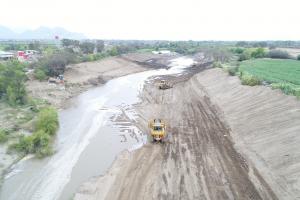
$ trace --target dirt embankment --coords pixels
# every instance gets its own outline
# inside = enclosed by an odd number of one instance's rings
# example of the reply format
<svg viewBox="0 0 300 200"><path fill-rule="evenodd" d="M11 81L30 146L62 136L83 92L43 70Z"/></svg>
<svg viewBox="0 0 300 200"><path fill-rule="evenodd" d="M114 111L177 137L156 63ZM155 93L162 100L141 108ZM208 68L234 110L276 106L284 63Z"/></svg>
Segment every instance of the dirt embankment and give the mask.
<svg viewBox="0 0 300 200"><path fill-rule="evenodd" d="M68 106L68 99L86 90L91 87L96 85L103 84L107 81L111 79L130 74L144 71L150 68L154 68L158 66L158 65L154 63L165 63L169 61L175 55L157 55L150 53L131 53L133 54L122 55L124 56L112 57L108 58L95 62L91 62L81 63L73 65L68 66L64 75L65 77L65 84L50 84L46 81L41 82L37 80L32 80L27 82L27 88L31 96L42 99L47 100L50 104L55 106L59 108Z"/></svg>
<svg viewBox="0 0 300 200"><path fill-rule="evenodd" d="M243 113L235 112L235 118L225 117L220 108L225 105L215 106L224 98L230 104L230 94L234 94L231 101L243 100L249 103L248 111L254 110L263 102L258 100L256 107L250 94L240 89L240 94L221 92L222 88L230 90L235 90L236 87L242 87L239 82L229 82L221 77L228 77L223 72L218 74L218 70L213 69L202 72L188 80L180 81L174 84L172 89L161 91L154 87L151 83L147 84L141 96L142 102L137 108L140 118L137 125L144 133L148 133L147 123L150 118L162 118L167 122L168 130L168 138L165 144L149 144L131 153L125 152L119 156L105 176L96 178L84 184L76 195L74 200L127 199L218 199L282 199L270 186L261 169L259 162L253 162L251 158L245 157L236 150L234 142L242 141L247 135L243 132L245 127L249 129L256 125L246 118L244 123L234 121L239 117L243 118ZM219 101L209 97L216 88L220 90ZM226 120L231 121L229 125L233 127L233 138L231 128L227 125ZM268 122L268 116L264 115L264 121ZM231 111L226 109L225 116ZM257 129L264 128L269 129L270 127L258 127ZM272 147L271 151L276 151L276 147ZM267 151L266 147L259 152ZM270 135L266 135L265 143L268 136L272 138ZM290 118L291 122L296 118ZM204 87L210 86L209 90ZM244 128L235 129L239 126ZM285 98L281 93L281 98ZM276 108L272 111L276 113ZM237 137L237 133L242 135Z"/></svg>
<svg viewBox="0 0 300 200"><path fill-rule="evenodd" d="M240 80L236 77L229 76L219 69L212 69L199 74L193 78L195 83L199 83L208 94L213 102L218 105L222 109L223 113L232 130L232 136L235 142L235 146L258 170L261 175L273 190L279 199L300 199L300 150L299 146L300 142L300 101L292 96L286 96L279 90L275 90L262 86L249 87L240 85Z"/></svg>

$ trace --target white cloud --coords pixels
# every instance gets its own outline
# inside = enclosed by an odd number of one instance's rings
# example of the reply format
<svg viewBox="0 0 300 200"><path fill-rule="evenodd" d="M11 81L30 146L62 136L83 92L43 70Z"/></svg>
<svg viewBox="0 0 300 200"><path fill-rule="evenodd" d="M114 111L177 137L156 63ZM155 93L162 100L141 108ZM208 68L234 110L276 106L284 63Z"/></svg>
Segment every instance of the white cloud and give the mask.
<svg viewBox="0 0 300 200"><path fill-rule="evenodd" d="M36 28L39 26L48 26L52 27L59 26L64 27L72 31L82 32L88 36L95 38L118 39L161 39L184 40L188 39L199 40L270 40L274 39L289 40L300 40L300 27L299 25L300 13L298 9L300 5L297 0L275 0L271 1L261 0L254 0L250 1L240 0L185 0L181 1L175 0L65 0L28 0L24 1L16 0L3 0L0 5L0 24L12 27L22 27Z"/></svg>

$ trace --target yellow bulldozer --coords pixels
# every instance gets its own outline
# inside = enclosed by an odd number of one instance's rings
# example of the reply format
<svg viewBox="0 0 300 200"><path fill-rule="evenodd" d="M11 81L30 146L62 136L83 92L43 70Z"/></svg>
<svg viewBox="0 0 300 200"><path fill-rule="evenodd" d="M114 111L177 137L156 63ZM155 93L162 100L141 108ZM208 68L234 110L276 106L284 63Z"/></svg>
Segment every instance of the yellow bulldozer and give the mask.
<svg viewBox="0 0 300 200"><path fill-rule="evenodd" d="M158 86L159 89L161 90L165 90L171 88L172 86L168 84L169 83L165 80L161 80Z"/></svg>
<svg viewBox="0 0 300 200"><path fill-rule="evenodd" d="M164 120L158 119L154 119L149 122L150 133L153 139L153 142L164 142L164 140L166 136L166 126L164 122L162 121Z"/></svg>

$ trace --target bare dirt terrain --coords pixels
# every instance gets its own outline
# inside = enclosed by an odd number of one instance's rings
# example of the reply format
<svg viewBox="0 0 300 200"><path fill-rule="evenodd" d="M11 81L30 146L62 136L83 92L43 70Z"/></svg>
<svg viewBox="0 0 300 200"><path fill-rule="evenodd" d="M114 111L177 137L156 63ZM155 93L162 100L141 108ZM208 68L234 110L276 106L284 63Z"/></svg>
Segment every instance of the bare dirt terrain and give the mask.
<svg viewBox="0 0 300 200"><path fill-rule="evenodd" d="M279 199L300 199L300 150L299 146L300 140L300 101L296 97L284 95L280 90L273 90L269 88L261 86L250 87L241 85L240 80L236 77L228 76L218 69L212 69L199 74L193 78L193 81L201 84L211 98L212 101L222 109L224 115L232 130L232 136L235 143L235 147L242 153L244 157L251 161L255 165L262 176L271 187Z"/></svg>
<svg viewBox="0 0 300 200"><path fill-rule="evenodd" d="M297 134L300 130L300 103L293 97L286 96L279 91L275 91L263 86L256 87L242 86L237 77L230 77L224 72L219 69L209 69L190 78L177 78L181 81L175 81L172 89L160 91L150 83L146 85L141 97L142 103L137 106L140 118L136 125L147 135L149 131L147 125L149 119L156 118L163 118L167 122L168 130L168 138L166 144L154 144L150 143L133 152L124 152L116 160L105 176L96 177L82 185L74 200L127 199L252 199L297 199L299 195L299 152L296 148L300 138Z"/></svg>
<svg viewBox="0 0 300 200"><path fill-rule="evenodd" d="M50 84L46 81L31 80L27 82L27 88L31 96L48 101L50 104L60 108L68 105L67 100L93 86L102 84L111 79L130 74L140 72L154 68L161 67L175 55L157 55L150 53L133 53L121 56L107 58L99 61L82 63L68 66L64 75L65 84Z"/></svg>

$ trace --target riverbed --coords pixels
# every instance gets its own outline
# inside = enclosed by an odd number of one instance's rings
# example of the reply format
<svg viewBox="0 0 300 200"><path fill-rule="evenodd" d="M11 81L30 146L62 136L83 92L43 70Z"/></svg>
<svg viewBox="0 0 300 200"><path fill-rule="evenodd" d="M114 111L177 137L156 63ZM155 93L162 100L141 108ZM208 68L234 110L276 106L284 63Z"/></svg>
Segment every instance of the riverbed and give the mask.
<svg viewBox="0 0 300 200"><path fill-rule="evenodd" d="M30 155L26 157L12 167L9 173L5 176L4 183L1 189L0 199L11 200L67 200L71 199L80 184L92 177L102 175L107 171L118 154L125 150L131 151L140 147L147 142L147 133L142 132L133 124L138 120L132 105L139 102L139 94L143 87L145 81L156 75L177 74L181 73L184 69L192 65L194 62L191 58L181 57L171 61L170 68L166 69L152 70L129 75L111 80L101 87L93 88L73 99L71 106L67 109L63 110L59 113L60 128L57 134L55 145L55 155L41 160L37 159Z"/></svg>

